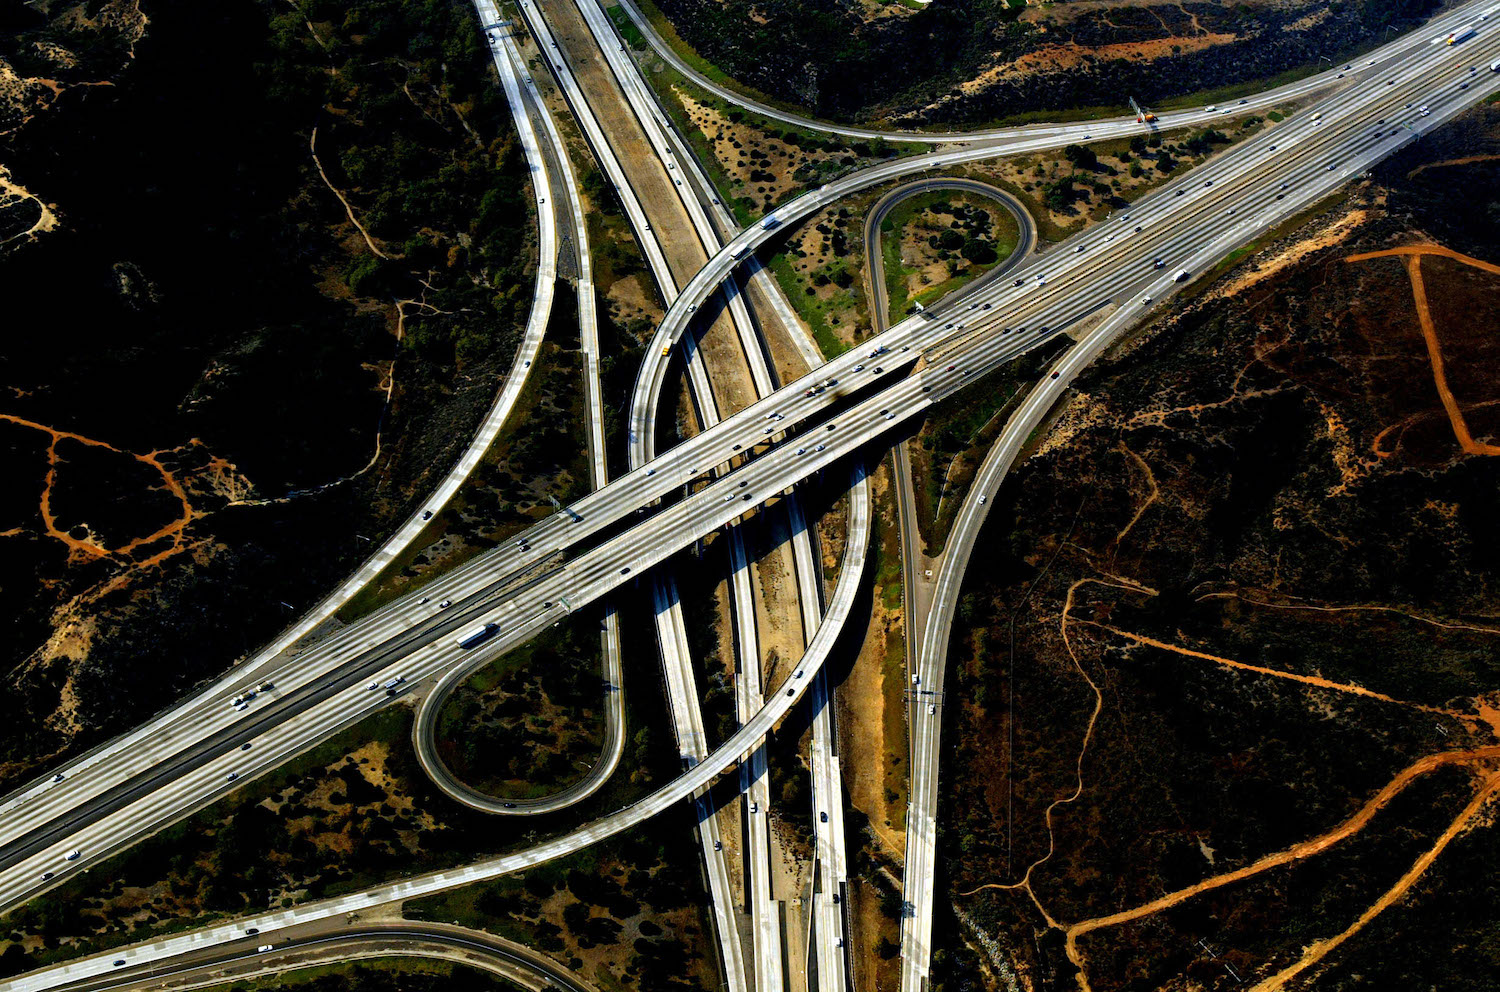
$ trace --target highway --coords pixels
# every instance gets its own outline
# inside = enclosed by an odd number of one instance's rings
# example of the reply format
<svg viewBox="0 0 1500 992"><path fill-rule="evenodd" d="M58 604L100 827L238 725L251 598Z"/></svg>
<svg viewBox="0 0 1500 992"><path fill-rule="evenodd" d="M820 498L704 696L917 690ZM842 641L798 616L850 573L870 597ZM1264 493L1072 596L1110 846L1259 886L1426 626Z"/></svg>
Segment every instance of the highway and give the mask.
<svg viewBox="0 0 1500 992"><path fill-rule="evenodd" d="M662 297L669 301L676 293L676 276L662 241L662 232L675 230L670 218L656 217L656 229L648 222L637 185L643 182L659 191L673 188L662 161L642 152L651 147L642 132L623 138L618 128L608 136L573 68L571 57L539 10L526 3L519 7L522 18L541 51L553 53L548 60L574 115L589 136L595 158L613 180ZM664 571L653 576L651 590L669 708L681 759L688 768L708 755L708 745L679 596L672 576ZM722 961L731 992L745 991L745 969L737 922L732 914L731 881L717 816L709 810L705 796L696 796L698 831ZM702 350L688 346L686 353L689 391L701 422L709 427L718 422L717 405ZM621 99L619 81L599 72L593 99ZM600 64L598 53L608 48L590 34L596 45L581 57L585 63ZM649 447L632 446L629 455L635 468L649 456ZM627 164L615 150L620 144L638 149ZM623 122L631 116L617 110L612 119ZM679 251L675 256L679 264L697 264L700 259L684 262Z"/></svg>
<svg viewBox="0 0 1500 992"><path fill-rule="evenodd" d="M656 54L695 85L729 103L788 126L854 139L925 143L1003 141L1026 135L1076 135L1079 127L1087 129L1096 141L1136 133L1136 117L1128 115L1093 120L1077 124L1043 124L971 129L961 131L884 129L838 124L781 109L722 85L699 72L663 39L633 0L618 0ZM1269 109L1282 102L1315 93L1337 83L1344 68L1335 66L1315 75L1256 94L1234 104L1235 112ZM1158 125L1162 130L1214 121L1224 108L1197 107L1158 114ZM609 0L595 0L602 4Z"/></svg>
<svg viewBox="0 0 1500 992"><path fill-rule="evenodd" d="M179 750L183 738L204 739L244 722L214 705L247 683L246 673L238 670L209 691L162 715L142 729L98 750L92 758L65 766L60 790L48 779L39 780L0 804L0 838L7 842L0 850L0 863L11 863L20 853L14 839L30 835L29 850L38 850L38 833L60 813L77 814L119 804L123 794L139 788L136 779L141 769L157 769ZM574 508L584 520L558 513L527 533L533 552L516 554L502 548L473 565L514 575L543 562L553 550L588 537L707 469L694 463L701 459L722 461L727 445L713 443L723 435L707 432L675 448L646 474L632 473ZM407 598L379 611L353 631L343 632L303 651L291 666L284 664L260 675L279 679L284 671L314 680L330 670L329 654L341 651L367 649L381 643L382 638L430 618L432 612ZM1376 54L1377 66L1366 69L1365 76L1377 78L1391 60L1430 47L1431 40L1492 8L1472 4L1435 19L1428 27L1395 41ZM457 591L467 571L429 589L440 594ZM727 272L734 245L710 266ZM648 410L635 409L631 415L638 425L654 419ZM833 396L818 394L812 406L819 409L832 405ZM881 180L867 172L855 186ZM622 187L621 196L631 212L629 187ZM51 827L50 836L64 837L65 828ZM13 897L13 890L0 889L0 901ZM1434 118L1423 118L1417 127L1430 127ZM127 753L132 760L113 761L119 753ZM1462 45L1457 63L1473 44ZM655 246L642 242L649 257ZM704 276L700 283L710 284L714 276ZM667 328L669 339L681 332ZM673 307L680 322L682 307Z"/></svg>
<svg viewBox="0 0 1500 992"><path fill-rule="evenodd" d="M528 531L531 552L500 548L427 587L430 594L467 594L468 605L445 615L405 598L304 652L286 671L288 684L243 718L226 705L186 728L187 741L161 734L141 747L140 766L151 769L108 794L116 811L182 770L193 769L169 797L157 798L87 838L109 850L165 816L174 817L224 790L224 772L249 763L264 767L370 710L372 700L347 691L368 674L384 674L405 664L431 672L446 668L460 654L437 640L487 611L490 597L502 594L512 578L576 538L588 537L700 475L698 461L711 466L727 459L773 403L788 429L825 411L839 397L830 390L806 398L802 381L664 453L653 468L634 472L575 505L572 514L556 514ZM1046 286L990 287L982 295L997 308L973 318L969 342L950 342L944 354L998 362L1062 330L1058 324L997 339L976 330L1037 313L1038 304L1057 304L1071 287L1070 304L1048 319L1071 318L1105 304L1113 292L1133 292L1154 282L1150 260L1158 250L1179 259L1207 246L1226 251L1315 198L1408 139L1400 135L1370 136L1376 119L1418 100L1433 105L1433 115L1411 123L1427 130L1494 89L1493 74L1481 74L1467 90L1457 90L1455 66L1483 60L1493 46L1493 33L1484 33L1458 50L1420 44L1406 66L1386 69L1400 84L1354 86L1323 104L1324 124L1315 128L1309 114L1244 144L1132 208L1147 230L1105 239L1103 227L1076 239L1086 253L1030 264L1019 271L1049 270ZM572 588L583 576L601 594L624 580L619 560L653 564L670 553L664 544L733 519L723 506L702 508L726 495L722 480L651 519L650 532L610 541L529 582L526 596L509 598L499 615L513 626L484 650L500 652L546 622L556 596L577 594ZM39 873L60 867L62 853L79 844L78 822L97 821L97 806L84 806L67 822L44 823L9 845L0 890L8 904L38 888ZM838 417L846 431L831 435L825 451L796 456L783 444L731 473L773 493L850 451L849 426L874 434L881 425L870 416L882 401L867 400ZM918 413L946 387L939 381L928 382L935 394L919 393L922 380L953 379L939 367L886 385L886 399L903 417ZM884 335L895 343L939 340L946 329L925 317L899 324ZM300 707L338 696L342 719L321 713L286 721L288 690L296 688ZM275 727L279 744L236 761L229 748ZM1099 285L1115 272L1140 272L1140 276L1089 290L1085 276L1107 266ZM1199 212L1241 218L1230 228L1218 223L1206 233L1190 221ZM697 522L675 537L664 531L664 516L679 511ZM846 354L818 371L846 373L853 359ZM1273 179L1283 176L1297 182L1279 195ZM1342 156L1343 170L1323 171L1330 156ZM1351 146L1337 138L1358 133Z"/></svg>
<svg viewBox="0 0 1500 992"><path fill-rule="evenodd" d="M1341 153L1334 136L1343 131L1349 94L1362 95L1370 112L1359 123L1402 107L1397 96L1434 103L1434 116L1420 119L1414 127L1431 128L1455 109L1492 91L1494 81L1482 75L1468 91L1458 91L1452 83L1457 76L1451 68L1428 68L1424 76L1404 71L1401 87L1381 87L1378 81L1361 89L1352 89L1328 103L1323 127L1312 127L1306 114L1294 128L1279 128L1226 153L1222 158L1143 201L1137 208L1151 224L1145 235L1124 237L1110 249L1100 228L1077 239L1089 254L1069 257L1060 263L1049 257L1044 266L1056 270L1045 287L990 288L986 292L1002 309L983 313L973 322L999 323L1014 303L1052 301L1081 276L1078 270L1085 261L1089 270L1099 269L1100 253L1107 251L1106 262L1130 248L1136 259L1128 270L1144 273L1127 287L1150 283L1150 257L1159 249L1180 256L1205 241L1236 245L1314 196L1348 178L1342 173L1323 173L1321 163L1309 170L1307 158ZM299 656L296 666L286 669L287 678L315 684L325 698L340 688L356 683L364 674L383 674L399 657L413 658L431 668L441 667L442 650L432 639L449 633L483 610L484 589L497 594L502 584L475 580L516 575L551 554L560 537L589 537L621 517L632 517L636 510L699 475L697 461L712 465L733 456L735 445L743 446L728 432L748 420L751 426L773 402L789 427L826 410L838 398L831 390L807 398L796 391L807 383L796 383L782 390L775 400L763 401L717 428L705 431L662 455L650 470L633 472L573 507L582 520L558 513L528 531L531 552L500 548L428 587L431 594L466 591L475 599L474 608L443 616L406 598L378 611L362 624L329 638ZM204 752L221 751L269 726L291 731L274 707L252 708L250 717L238 717L228 706L204 716L209 732L189 726L207 740L190 739L192 763L201 760ZM34 859L29 864L13 862L15 843L7 846L8 862L18 866L0 878L0 890L9 900L40 887L35 882L42 870L52 870L77 837L60 824L43 843L31 842ZM118 805L137 797L183 761L166 762L183 749L174 739L159 737L142 747L141 763L155 772L132 780L113 795ZM1453 64L1481 58L1488 35L1482 35L1460 52L1421 44L1413 61L1416 66ZM1273 175L1289 174L1293 165L1316 178L1294 187L1282 201L1269 202L1275 188L1272 184L1256 201L1228 207L1250 188L1266 186ZM1205 209L1221 218L1236 209L1244 220L1208 239L1187 223L1172 223L1173 215ZM936 322L923 319L902 322L883 335L897 343L908 338L917 342L938 339ZM190 798L152 806L155 816L164 805L172 816L224 789L222 776L217 787L200 772ZM825 451L799 457L802 472L788 474L807 475L833 460L845 446L841 433ZM782 465L791 452L784 445L736 471L758 476ZM1361 152L1385 155L1404 139L1394 136L1374 139L1360 138ZM133 836L128 825L155 822L132 816L109 827L98 840ZM1227 178L1249 169L1255 172L1236 184L1222 182L1207 188L1196 185L1204 173ZM918 393L899 406L905 415L917 413L934 397ZM284 745L295 749L316 738L319 728L301 724L297 730L302 736ZM856 357L847 355L828 363L819 373L845 373ZM1038 331L1006 340L1013 353L1035 344ZM1109 299L1107 291L1097 292L1079 308L1069 307L1072 317ZM517 628L516 640L546 618L533 614ZM657 544L656 551L664 556L653 520L653 538L631 542L636 549ZM354 710L345 719L355 719L371 705L345 701L345 707ZM1434 96L1435 76L1445 75L1442 100ZM329 684L328 672L346 671L342 684ZM267 766L278 752L264 750L255 756ZM409 655L405 650L425 640L425 654ZM507 639L498 639L489 647L497 653L508 646ZM1270 150L1273 136L1284 143L1280 154ZM896 397L909 378L887 388ZM539 608L538 597L531 597L522 609ZM692 498L701 502L706 494L724 491L705 489ZM343 724L337 721L321 725L322 732ZM1306 147L1306 152L1293 158L1288 150ZM534 579L529 588L541 591L543 582ZM757 486L764 491L779 491L783 486ZM565 569L547 573L556 578L569 571ZM1025 267L1034 275L1038 262ZM1189 195L1174 197L1179 188Z"/></svg>
<svg viewBox="0 0 1500 992"><path fill-rule="evenodd" d="M580 0L579 7L601 51L659 159L683 177L674 180L701 246L708 255L722 248L721 231L735 231L732 220L697 159L668 123L668 114L658 105L609 20L590 0ZM766 751L756 747L742 770L747 903L752 923L756 986L778 992L787 985L782 965L786 942L770 878L772 846ZM763 700L754 592L741 527L729 528L731 562L731 606L734 613L739 674L736 684L737 710L742 721ZM807 637L816 627L821 599L811 541L794 491L786 493L786 505L793 522L792 541L795 566L803 581L798 592ZM766 357L766 345L749 319L744 299L730 274L726 296L757 399L775 390L775 379ZM791 313L780 291L767 274L760 276L763 298L770 300L791 337L806 358L812 341ZM833 970L842 957L842 928L826 925L819 929L824 941L818 960L830 962L823 976L826 988L843 990L842 970ZM824 732L814 736L814 792L831 787L824 780L837 764L827 756L829 712L826 707L818 709L818 725ZM641 464L654 448L654 433L633 435L631 457ZM641 383L656 380L649 367L653 363L665 364L665 352L647 350L646 367L637 379L638 401L653 402L639 394ZM818 852L836 851L842 861L842 832L818 845ZM823 824L821 833L828 835L832 827Z"/></svg>
<svg viewBox="0 0 1500 992"><path fill-rule="evenodd" d="M461 868L424 874L364 891L278 911L240 919L82 958L0 982L0 992L38 992L43 989L68 988L114 972L114 961L124 958L128 967L148 967L226 944L247 947L246 932L254 930L254 940L275 942L282 932L308 926L322 926L351 914L517 872L585 848L639 824L701 792L722 773L738 764L744 754L798 703L808 680L821 670L857 598L863 570L848 565L863 558L870 538L870 515L862 467L852 469L849 516L851 523L843 564L826 614L803 659L806 678L795 680L796 693L773 695L753 719L699 764L639 802L571 832L514 854L485 859Z"/></svg>
<svg viewBox="0 0 1500 992"><path fill-rule="evenodd" d="M439 678L420 703L413 726L413 745L420 764L439 789L452 798L478 810L501 815L534 815L562 810L594 794L614 773L622 756L625 737L623 675L618 616L612 607L606 605L600 631L604 730L600 758L578 782L550 796L536 799L491 797L459 781L443 763L435 748L438 717L451 692L473 673L474 666L457 666ZM546 102L539 98L533 83L520 87L521 97L534 128L546 136L544 164L549 176L549 188L564 190L577 266L577 306L584 375L584 387L591 482L596 490L608 483L602 398L599 382L599 349L596 305L587 223L570 155ZM525 61L508 31L496 29L488 32L495 62L507 61L511 79L527 78ZM482 24L493 24L497 14L489 2L475 4Z"/></svg>
<svg viewBox="0 0 1500 992"><path fill-rule="evenodd" d="M969 379L1058 334L1078 318L1111 306L1134 307L1141 292L1158 301L1172 289L1170 272L1179 265L1201 268L1332 190L1410 138L1406 130L1390 135L1376 121L1398 116L1405 102L1428 102L1433 116L1405 122L1423 131L1496 90L1495 74L1481 73L1464 91L1457 88L1465 67L1495 58L1495 33L1485 32L1458 48L1393 44L1389 62L1319 105L1323 124L1315 126L1310 113L1257 137L1136 204L1128 214L1142 230L1107 223L1068 243L1084 250L1021 265L1022 286L991 286L966 297L975 311L946 307L888 330L893 359L884 374L863 376L858 392L830 389L806 397L814 378L847 378L858 356L845 356L696 436L527 532L532 551L502 548L433 583L428 594L451 589L456 607L445 614L406 598L304 651L246 715L223 705L146 742L139 760L149 772L97 789L113 802L37 821L35 832L9 830L0 892L8 905L36 889L39 870L52 870L84 831L99 831L76 866L226 789L225 774L245 763L264 769L385 701L361 687L370 675L409 670L415 678L444 671L466 656L451 643L451 634L481 616L502 623L502 633L482 650L498 654L560 614L563 595L576 604L594 600L746 511L738 503L764 500L872 443ZM778 432L818 437L824 450L796 454L793 443L776 444L717 480L703 475L757 439L766 412L781 413ZM703 487L641 521L635 514L695 478ZM462 873L424 879L423 885L461 884ZM263 733L273 739L242 756L239 742L256 743ZM1476 12L1472 6L1451 17L1465 24ZM778 694L760 712L791 704ZM504 858L476 870L501 872ZM1441 17L1424 31L1441 31L1448 24ZM1170 259L1164 273L1152 264L1155 257ZM526 855L549 857L550 843ZM702 764L678 782L695 782ZM751 500L732 500L742 488Z"/></svg>
<svg viewBox="0 0 1500 992"><path fill-rule="evenodd" d="M281 937L271 951L261 952L256 937L213 946L160 967L119 967L82 986L90 992L153 988L194 989L269 977L305 968L344 964L354 960L418 957L450 961L491 972L530 989L558 988L574 992L598 992L597 988L542 954L514 942L482 931L444 924L407 921L396 923L354 923L306 928L308 932Z"/></svg>

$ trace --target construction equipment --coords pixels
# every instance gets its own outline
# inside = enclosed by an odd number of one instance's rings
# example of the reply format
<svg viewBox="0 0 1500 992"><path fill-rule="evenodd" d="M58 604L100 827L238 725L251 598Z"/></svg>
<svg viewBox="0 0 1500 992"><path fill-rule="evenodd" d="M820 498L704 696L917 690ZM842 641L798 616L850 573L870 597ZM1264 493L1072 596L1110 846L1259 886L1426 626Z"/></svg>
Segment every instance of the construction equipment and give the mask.
<svg viewBox="0 0 1500 992"><path fill-rule="evenodd" d="M1129 97L1129 104L1132 110L1136 115L1137 123L1145 124L1149 124L1156 121L1156 115L1147 108L1143 107L1132 97Z"/></svg>

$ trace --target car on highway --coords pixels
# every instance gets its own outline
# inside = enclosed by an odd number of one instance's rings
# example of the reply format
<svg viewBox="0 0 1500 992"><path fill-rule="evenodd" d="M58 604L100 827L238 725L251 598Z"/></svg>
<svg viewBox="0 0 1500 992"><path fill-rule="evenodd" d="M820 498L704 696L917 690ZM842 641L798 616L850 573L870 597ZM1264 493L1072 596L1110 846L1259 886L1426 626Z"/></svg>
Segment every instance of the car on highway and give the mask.
<svg viewBox="0 0 1500 992"><path fill-rule="evenodd" d="M825 445L821 444L818 444L815 449L817 451L821 451L825 450Z"/></svg>
<svg viewBox="0 0 1500 992"><path fill-rule="evenodd" d="M716 840L713 843L713 851L722 851L723 848L722 841Z"/></svg>
<svg viewBox="0 0 1500 992"><path fill-rule="evenodd" d="M422 516L422 520L429 520L433 515L433 511L429 509L430 510L424 510Z"/></svg>
<svg viewBox="0 0 1500 992"><path fill-rule="evenodd" d="M57 783L63 781L65 777L64 774L59 772L53 776L52 781L53 783Z"/></svg>
<svg viewBox="0 0 1500 992"><path fill-rule="evenodd" d="M987 496L983 494L978 496L978 503L982 505L986 503Z"/></svg>
<svg viewBox="0 0 1500 992"><path fill-rule="evenodd" d="M824 823L828 823L828 814L824 811L820 811L820 822Z"/></svg>
<svg viewBox="0 0 1500 992"><path fill-rule="evenodd" d="M120 967L126 964L126 959L117 959L113 961L113 967Z"/></svg>
<svg viewBox="0 0 1500 992"><path fill-rule="evenodd" d="M440 609L444 609L448 608L452 606L452 601L449 599L444 599L438 604Z"/></svg>
<svg viewBox="0 0 1500 992"><path fill-rule="evenodd" d="M750 493L745 493L742 498L745 501L751 501L754 495Z"/></svg>
<svg viewBox="0 0 1500 992"><path fill-rule="evenodd" d="M1149 305L1152 301L1152 297L1148 295L1142 297L1141 302L1142 305Z"/></svg>
<svg viewBox="0 0 1500 992"><path fill-rule="evenodd" d="M49 880L54 877L55 873L50 871L44 872L41 876L41 880Z"/></svg>
<svg viewBox="0 0 1500 992"><path fill-rule="evenodd" d="M912 684L916 685L920 684L920 676L915 673L912 677Z"/></svg>
<svg viewBox="0 0 1500 992"><path fill-rule="evenodd" d="M631 570L629 566L621 567L620 574L629 574Z"/></svg>
<svg viewBox="0 0 1500 992"><path fill-rule="evenodd" d="M226 779L228 781L235 781L238 777L238 773L233 771L232 771L227 774Z"/></svg>
<svg viewBox="0 0 1500 992"><path fill-rule="evenodd" d="M795 454L800 456L806 453L807 449L804 447L800 447L796 449Z"/></svg>
<svg viewBox="0 0 1500 992"><path fill-rule="evenodd" d="M935 704L929 704L928 711L929 714L935 714L936 710Z"/></svg>
<svg viewBox="0 0 1500 992"><path fill-rule="evenodd" d="M1054 380L1058 379L1060 375L1060 372L1055 371L1051 374L1050 378Z"/></svg>
<svg viewBox="0 0 1500 992"><path fill-rule="evenodd" d="M64 858L65 861L75 861L79 859L81 855L81 850L75 849L66 854Z"/></svg>
<svg viewBox="0 0 1500 992"><path fill-rule="evenodd" d="M752 802L750 806L750 813L754 814L758 813L758 802Z"/></svg>

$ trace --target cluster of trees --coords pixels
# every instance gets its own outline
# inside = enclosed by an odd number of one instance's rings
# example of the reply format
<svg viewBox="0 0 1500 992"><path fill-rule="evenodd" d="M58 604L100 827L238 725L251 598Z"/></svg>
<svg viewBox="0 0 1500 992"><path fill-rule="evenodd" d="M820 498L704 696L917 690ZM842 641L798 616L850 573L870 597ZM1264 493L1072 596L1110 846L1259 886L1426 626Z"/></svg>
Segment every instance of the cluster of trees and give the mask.
<svg viewBox="0 0 1500 992"><path fill-rule="evenodd" d="M345 282L356 296L386 300L423 296L434 308L407 321L407 344L426 358L444 362L481 360L510 351L528 311L525 170L472 8L459 0L355 0L351 3L302 0L294 7L262 0L271 13L271 55L259 68L270 98L297 108L318 131L317 152L330 181L350 199L364 226L382 243L387 259L366 251L353 255L344 266Z"/></svg>
<svg viewBox="0 0 1500 992"><path fill-rule="evenodd" d="M778 98L808 107L821 116L862 120L889 113L915 110L950 96L931 116L931 123L990 120L1025 111L1120 104L1128 92L1149 103L1180 94L1265 77L1317 62L1321 55L1343 51L1374 39L1388 27L1427 15L1439 6L1439 0L1346 0L1326 5L1326 16L1310 26L1296 23L1318 4L1194 6L1191 15L1167 6L1146 11L1122 3L1072 15L1063 23L1048 20L1045 31L1017 20L1025 0L956 0L927 6L911 15L866 21L839 0L659 0L658 5L693 46L726 73ZM1008 62L1049 45L1075 44L1084 48L1194 36L1200 31L1234 35L1236 42L1145 61L1103 59L1065 70L1016 76L975 94L962 94L957 87L997 61Z"/></svg>

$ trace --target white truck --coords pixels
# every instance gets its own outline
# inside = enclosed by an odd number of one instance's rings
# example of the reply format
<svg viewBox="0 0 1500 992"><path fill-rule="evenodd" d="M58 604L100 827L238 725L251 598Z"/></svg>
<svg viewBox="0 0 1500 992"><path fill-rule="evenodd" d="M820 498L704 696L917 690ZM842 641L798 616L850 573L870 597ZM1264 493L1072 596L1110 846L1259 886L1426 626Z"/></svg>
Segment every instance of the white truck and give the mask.
<svg viewBox="0 0 1500 992"><path fill-rule="evenodd" d="M1500 59L1497 59L1491 63L1489 67L1492 72L1500 72Z"/></svg>
<svg viewBox="0 0 1500 992"><path fill-rule="evenodd" d="M1455 45L1472 37L1475 33L1475 28L1471 25L1452 33L1447 37L1446 42L1449 46Z"/></svg>
<svg viewBox="0 0 1500 992"><path fill-rule="evenodd" d="M1174 282L1180 283L1189 278L1190 274L1187 269L1180 269L1174 277Z"/></svg>
<svg viewBox="0 0 1500 992"><path fill-rule="evenodd" d="M471 648L486 640L499 630L499 624L492 622L486 622L481 626L473 629L456 639L456 644L463 648Z"/></svg>
<svg viewBox="0 0 1500 992"><path fill-rule="evenodd" d="M762 222L762 228L768 231L773 229L781 223L774 213L765 217Z"/></svg>

